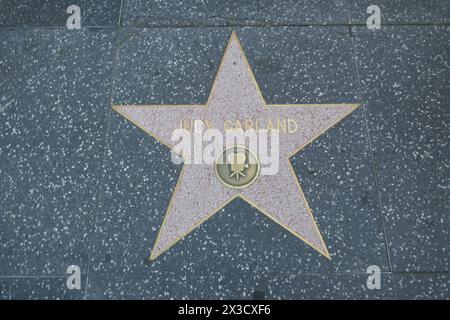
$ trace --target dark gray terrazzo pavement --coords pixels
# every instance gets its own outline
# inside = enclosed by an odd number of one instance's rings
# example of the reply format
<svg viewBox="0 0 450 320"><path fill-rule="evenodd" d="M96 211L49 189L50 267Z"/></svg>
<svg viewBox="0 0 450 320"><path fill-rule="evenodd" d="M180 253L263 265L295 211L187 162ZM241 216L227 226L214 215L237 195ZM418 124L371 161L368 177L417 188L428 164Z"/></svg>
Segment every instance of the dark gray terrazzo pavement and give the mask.
<svg viewBox="0 0 450 320"><path fill-rule="evenodd" d="M335 0L331 1L248 1L242 6L230 1L77 1L82 10L82 30L65 29L67 1L0 0L0 299L226 298L250 299L256 294L276 299L449 299L450 249L450 3L446 1L378 1L382 11L382 30L370 31L365 26L366 8L372 1ZM111 104L186 104L205 103L225 47L233 29L237 33L267 103L362 103L358 110L292 158L292 163L332 257L329 261L240 199L233 202L153 262L148 259L181 168L170 162L170 150L111 110ZM73 264L81 266L81 290L68 290L66 268ZM377 264L381 270L381 290L368 290L366 268Z"/></svg>

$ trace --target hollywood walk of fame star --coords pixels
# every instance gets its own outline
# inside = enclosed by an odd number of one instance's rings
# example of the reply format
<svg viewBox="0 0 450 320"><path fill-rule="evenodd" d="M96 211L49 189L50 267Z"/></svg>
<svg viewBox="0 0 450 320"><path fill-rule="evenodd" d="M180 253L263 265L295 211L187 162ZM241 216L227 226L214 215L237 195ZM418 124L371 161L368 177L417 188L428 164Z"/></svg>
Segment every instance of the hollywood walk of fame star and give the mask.
<svg viewBox="0 0 450 320"><path fill-rule="evenodd" d="M290 157L300 150L357 108L359 104L304 104L270 105L265 102L235 32L231 36L221 62L206 105L114 105L113 109L170 148L174 145L171 141L172 132L179 127L181 119L211 119L216 123L222 123L229 119L264 119L287 118L294 119L298 125L297 130L290 134L280 135L280 161L278 174L272 175L260 175L256 181L246 188L236 189L228 187L217 178L213 165L203 164L184 164L149 259L154 259L167 250L235 198L240 197L287 230L326 257L330 259L330 255L321 235L290 162Z"/></svg>

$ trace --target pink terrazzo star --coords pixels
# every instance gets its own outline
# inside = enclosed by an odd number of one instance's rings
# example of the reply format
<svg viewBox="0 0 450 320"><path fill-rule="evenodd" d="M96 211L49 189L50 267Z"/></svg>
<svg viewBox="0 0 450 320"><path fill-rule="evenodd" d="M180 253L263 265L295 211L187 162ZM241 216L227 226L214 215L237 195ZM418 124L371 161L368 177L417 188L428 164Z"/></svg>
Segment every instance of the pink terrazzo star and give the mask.
<svg viewBox="0 0 450 320"><path fill-rule="evenodd" d="M215 174L214 165L200 164L185 164L183 168L150 257L154 259L172 246L235 198L240 197L258 209L264 214L329 259L330 255L320 233L308 204L292 168L289 158L357 108L358 104L323 104L269 105L265 103L238 39L233 31L225 52L206 105L114 105L113 109L169 147L173 147L171 136L174 130L180 127L180 119L209 119L216 123L221 123L230 119L264 119L287 118L294 119L299 126L294 133L280 135L280 162L278 174L272 175L262 175L250 187L237 190L228 187L221 183Z"/></svg>

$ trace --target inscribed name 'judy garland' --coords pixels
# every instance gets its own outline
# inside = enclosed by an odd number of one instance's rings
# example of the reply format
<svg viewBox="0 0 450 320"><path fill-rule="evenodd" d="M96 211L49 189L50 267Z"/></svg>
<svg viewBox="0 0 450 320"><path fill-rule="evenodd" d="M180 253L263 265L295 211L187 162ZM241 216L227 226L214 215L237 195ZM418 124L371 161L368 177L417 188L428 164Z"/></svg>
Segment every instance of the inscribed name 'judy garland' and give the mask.
<svg viewBox="0 0 450 320"><path fill-rule="evenodd" d="M247 131L252 130L256 132L263 130L271 131L276 130L281 134L291 134L296 132L298 128L297 121L291 118L262 119L252 119L249 118L245 119L231 119L218 123L215 122L209 119L184 119L180 120L179 128L190 131L194 131L194 123L200 121L205 129L223 129L224 131L239 130Z"/></svg>

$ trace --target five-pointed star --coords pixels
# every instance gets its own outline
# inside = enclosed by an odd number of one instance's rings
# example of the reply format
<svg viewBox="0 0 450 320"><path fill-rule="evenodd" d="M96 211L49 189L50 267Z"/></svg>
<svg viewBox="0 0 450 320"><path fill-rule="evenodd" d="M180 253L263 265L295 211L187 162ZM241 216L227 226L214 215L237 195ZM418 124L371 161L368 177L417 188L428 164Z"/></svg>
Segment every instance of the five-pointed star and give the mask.
<svg viewBox="0 0 450 320"><path fill-rule="evenodd" d="M290 157L357 108L358 104L324 104L268 105L263 98L236 34L233 31L227 46L206 105L113 105L114 110L170 148L172 148L171 136L174 129L180 128L180 119L210 119L214 123L220 123L232 119L264 119L287 118L295 119L298 124L297 132L289 134L280 134L280 161L278 174L272 175L262 175L249 187L237 190L229 188L220 182L215 174L213 165L203 164L184 164L150 257L154 259L172 246L235 198L240 197L255 207L264 214L328 258L329 254L290 162ZM215 129L221 129L218 124Z"/></svg>

